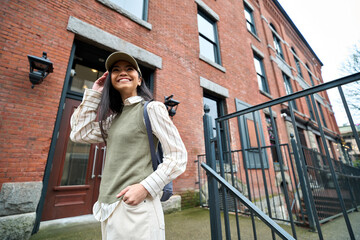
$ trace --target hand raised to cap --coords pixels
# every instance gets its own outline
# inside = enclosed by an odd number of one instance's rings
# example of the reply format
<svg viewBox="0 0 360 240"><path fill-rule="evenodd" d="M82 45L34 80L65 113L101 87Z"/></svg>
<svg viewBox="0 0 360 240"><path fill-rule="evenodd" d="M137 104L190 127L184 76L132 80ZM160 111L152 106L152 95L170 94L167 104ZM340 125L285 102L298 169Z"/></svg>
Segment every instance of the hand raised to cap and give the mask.
<svg viewBox="0 0 360 240"><path fill-rule="evenodd" d="M94 82L92 89L97 91L101 93L103 90L104 85L106 78L108 75L109 74L107 70L103 75Z"/></svg>

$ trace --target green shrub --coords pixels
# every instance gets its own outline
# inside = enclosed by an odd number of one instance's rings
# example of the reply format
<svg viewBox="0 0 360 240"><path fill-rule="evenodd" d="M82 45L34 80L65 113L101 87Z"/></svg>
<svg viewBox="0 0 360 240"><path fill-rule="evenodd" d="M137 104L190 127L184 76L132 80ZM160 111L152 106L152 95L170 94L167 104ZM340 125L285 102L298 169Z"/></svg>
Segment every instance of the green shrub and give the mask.
<svg viewBox="0 0 360 240"><path fill-rule="evenodd" d="M198 191L190 190L187 191L182 193L180 193L181 197L181 207L182 209L186 209L195 207L200 206L199 193Z"/></svg>

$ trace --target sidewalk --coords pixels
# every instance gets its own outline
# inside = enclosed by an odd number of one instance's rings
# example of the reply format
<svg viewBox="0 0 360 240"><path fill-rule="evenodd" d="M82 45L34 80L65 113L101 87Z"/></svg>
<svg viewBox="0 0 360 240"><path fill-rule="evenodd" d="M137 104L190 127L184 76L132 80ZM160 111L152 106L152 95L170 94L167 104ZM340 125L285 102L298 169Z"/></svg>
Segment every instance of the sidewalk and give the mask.
<svg viewBox="0 0 360 240"><path fill-rule="evenodd" d="M43 240L47 239L62 240L97 240L101 239L101 234L100 225L90 214L85 216L49 221L41 223L39 232L30 238L32 240ZM165 215L166 229L166 240L206 240L211 239L209 213L208 209L196 208L193 208ZM343 240L350 239L347 230L344 219L340 217L322 226L322 232L325 240ZM241 239L253 239L252 230L251 219L247 217L239 217L241 235ZM360 212L349 213L350 220L355 235L355 239L360 239ZM271 232L266 225L256 219L256 226L258 239L271 239ZM318 239L317 233L310 232L307 228L296 227L297 239L302 239L309 240ZM235 216L230 216L231 227L232 231L232 239L237 239ZM288 225L280 225L287 231L291 234L291 227Z"/></svg>

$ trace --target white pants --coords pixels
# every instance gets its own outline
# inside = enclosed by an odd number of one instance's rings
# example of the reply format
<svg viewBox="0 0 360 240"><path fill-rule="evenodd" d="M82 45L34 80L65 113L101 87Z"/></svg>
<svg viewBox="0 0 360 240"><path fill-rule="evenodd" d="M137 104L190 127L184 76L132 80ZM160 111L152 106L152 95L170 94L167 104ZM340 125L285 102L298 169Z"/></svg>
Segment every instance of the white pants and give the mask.
<svg viewBox="0 0 360 240"><path fill-rule="evenodd" d="M102 237L103 240L165 240L165 231L164 216L159 196L153 198L150 196L138 205L134 206L129 205L121 201L114 210L107 220L101 223Z"/></svg>

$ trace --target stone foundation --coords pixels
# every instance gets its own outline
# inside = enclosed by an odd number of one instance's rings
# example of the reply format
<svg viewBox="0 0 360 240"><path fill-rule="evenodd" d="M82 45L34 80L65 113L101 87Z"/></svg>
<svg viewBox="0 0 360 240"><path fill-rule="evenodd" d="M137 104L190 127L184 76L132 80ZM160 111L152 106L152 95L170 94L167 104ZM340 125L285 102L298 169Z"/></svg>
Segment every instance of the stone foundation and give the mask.
<svg viewBox="0 0 360 240"><path fill-rule="evenodd" d="M31 235L34 226L36 215L36 210L41 194L42 186L42 182L16 182L12 183L3 183L0 194L0 235L2 239L10 240L13 239L29 239Z"/></svg>
<svg viewBox="0 0 360 240"><path fill-rule="evenodd" d="M164 213L169 213L179 211L181 211L181 196L179 195L174 195L170 197L170 199L165 202L162 202L162 205Z"/></svg>

